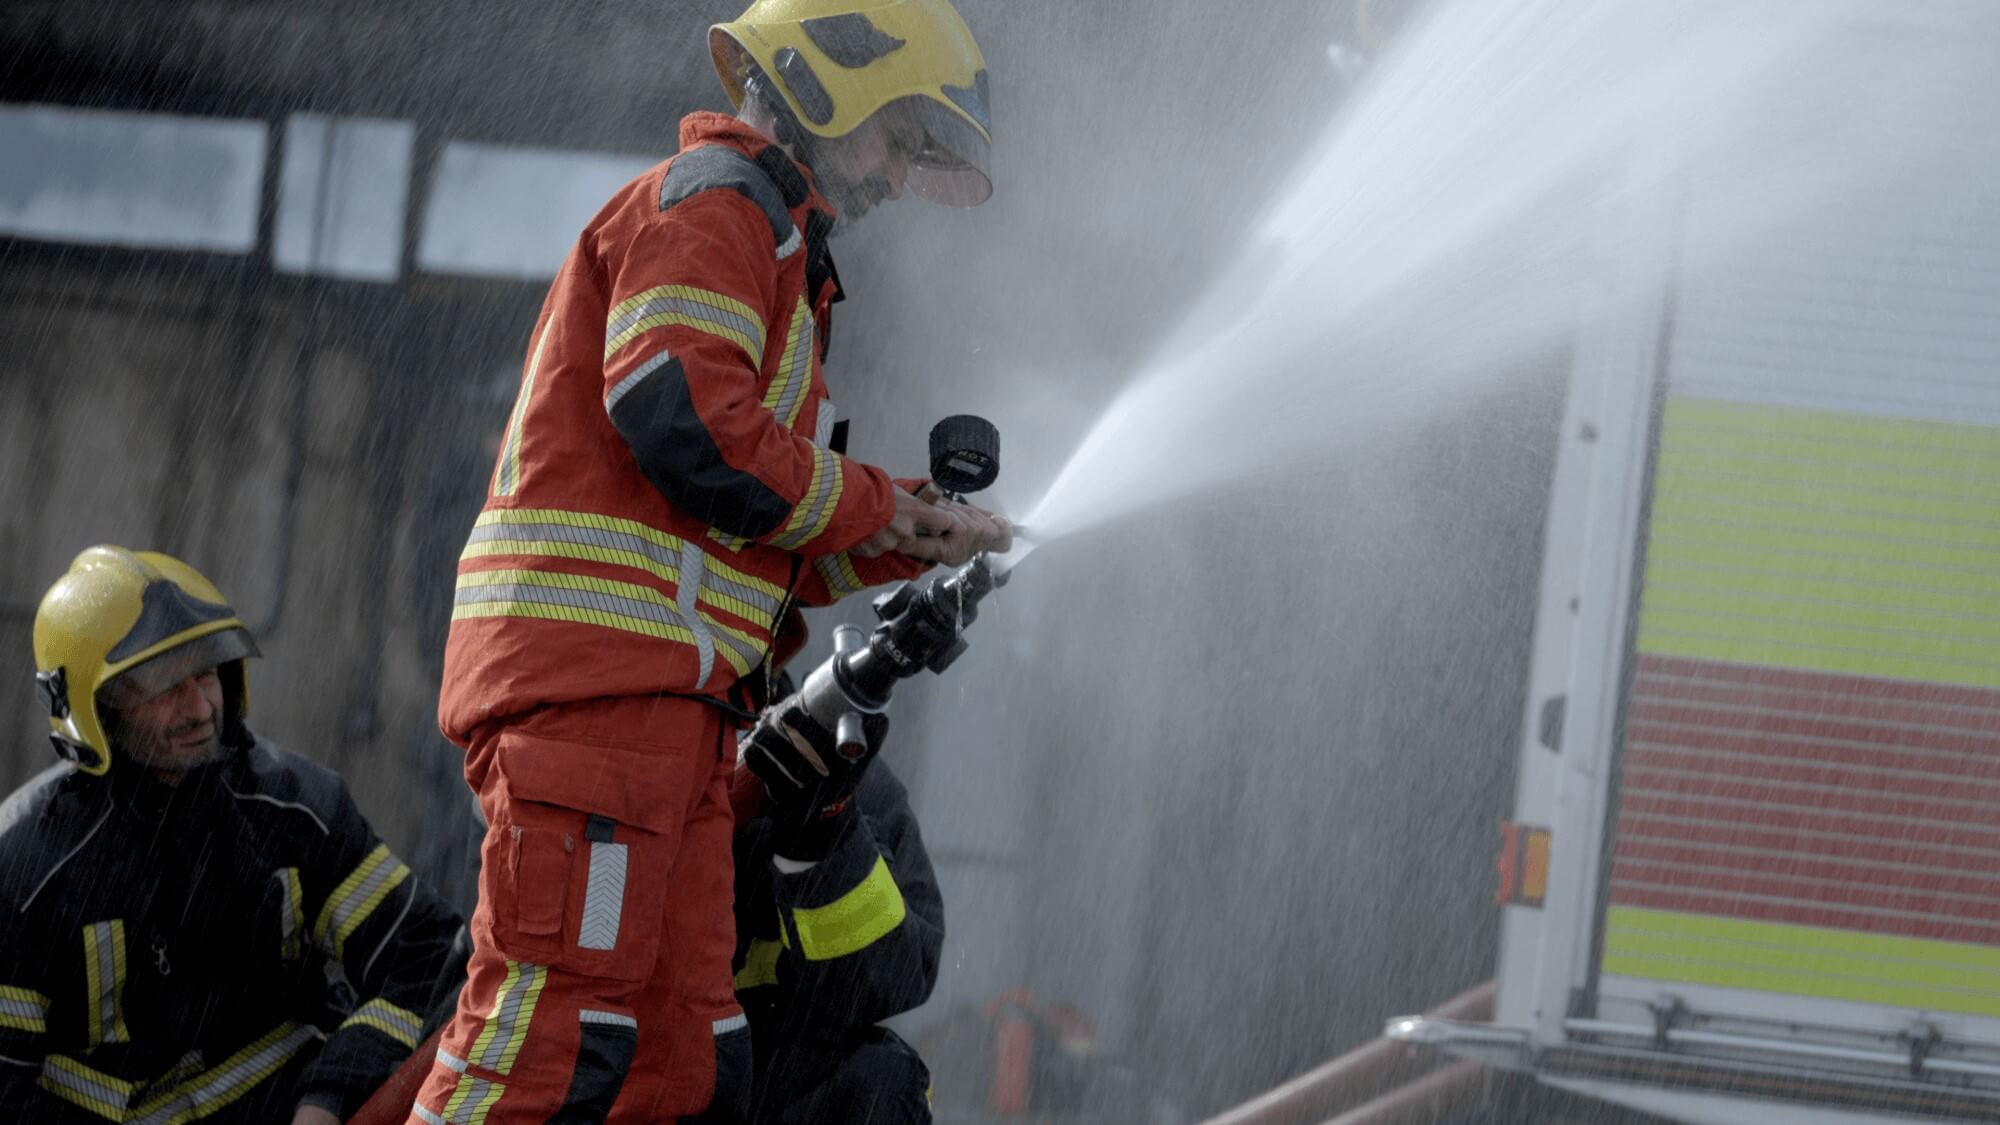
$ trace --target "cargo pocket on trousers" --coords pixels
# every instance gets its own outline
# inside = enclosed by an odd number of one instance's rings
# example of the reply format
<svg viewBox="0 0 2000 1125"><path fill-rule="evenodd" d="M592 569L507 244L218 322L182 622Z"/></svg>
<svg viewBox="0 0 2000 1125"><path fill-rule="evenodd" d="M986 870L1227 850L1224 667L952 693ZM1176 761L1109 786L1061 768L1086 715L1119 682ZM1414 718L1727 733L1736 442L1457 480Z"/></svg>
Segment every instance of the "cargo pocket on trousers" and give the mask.
<svg viewBox="0 0 2000 1125"><path fill-rule="evenodd" d="M605 1121L621 1089L636 1049L637 1023L630 1015L618 1012L583 1009L579 1012L581 1030L578 1052L570 1087L562 1107L549 1121L565 1125L595 1125Z"/></svg>
<svg viewBox="0 0 2000 1125"><path fill-rule="evenodd" d="M687 803L692 756L663 745L649 751L565 743L510 730L502 734L494 765L507 787L506 817L512 851L511 918L494 917L503 947L511 937L524 958L604 979L637 984L651 975L658 952L667 872L672 868Z"/></svg>

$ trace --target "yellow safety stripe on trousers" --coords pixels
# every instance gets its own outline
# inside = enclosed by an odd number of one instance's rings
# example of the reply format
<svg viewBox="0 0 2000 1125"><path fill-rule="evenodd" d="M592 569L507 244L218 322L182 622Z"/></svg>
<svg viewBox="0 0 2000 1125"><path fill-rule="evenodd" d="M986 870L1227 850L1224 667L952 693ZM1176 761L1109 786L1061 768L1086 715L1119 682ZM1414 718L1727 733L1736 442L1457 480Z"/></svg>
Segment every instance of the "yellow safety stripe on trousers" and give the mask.
<svg viewBox="0 0 2000 1125"><path fill-rule="evenodd" d="M518 489L522 472L520 455L523 427L536 384L543 351L554 326L552 322L545 325L529 362L504 434L495 470L491 493L496 496L510 496Z"/></svg>
<svg viewBox="0 0 2000 1125"><path fill-rule="evenodd" d="M492 1009L469 1052L469 1062L497 1074L508 1075L525 1041L540 994L547 980L548 969L542 966L508 960L506 973Z"/></svg>
<svg viewBox="0 0 2000 1125"><path fill-rule="evenodd" d="M46 1014L51 1002L46 996L32 990L11 986L0 986L0 1027L38 1033L46 1032Z"/></svg>
<svg viewBox="0 0 2000 1125"><path fill-rule="evenodd" d="M221 1064L180 1080L135 1108L130 1105L135 1095L172 1078L142 1084L118 1079L65 1056L52 1055L45 1058L38 1084L53 1095L112 1121L134 1125L179 1125L213 1115L277 1073L303 1048L321 1038L316 1028L288 1021L228 1057Z"/></svg>
<svg viewBox="0 0 2000 1125"><path fill-rule="evenodd" d="M810 447L813 457L813 470L807 490L795 506L788 521L778 535L771 539L772 545L789 550L798 548L824 532L831 521L843 491L844 473L841 457L816 445Z"/></svg>
<svg viewBox="0 0 2000 1125"><path fill-rule="evenodd" d="M845 551L836 554L816 557L813 561L814 568L825 583L830 594L837 599L846 597L864 590L866 586L855 571L850 554Z"/></svg>
<svg viewBox="0 0 2000 1125"><path fill-rule="evenodd" d="M411 870L390 852L386 844L380 844L354 868L329 896L315 923L313 931L314 942L337 960L344 959L344 943L393 890L409 877Z"/></svg>
<svg viewBox="0 0 2000 1125"><path fill-rule="evenodd" d="M303 912L303 892L298 867L287 867L273 874L273 878L281 884L280 952L283 960L294 961L301 959L305 954L306 924Z"/></svg>
<svg viewBox="0 0 2000 1125"><path fill-rule="evenodd" d="M682 285L664 285L648 289L618 304L608 314L604 358L608 362L623 346L645 332L657 327L676 326L691 328L730 341L743 350L753 367L761 364L766 330L760 317L747 305L719 292Z"/></svg>
<svg viewBox="0 0 2000 1125"><path fill-rule="evenodd" d="M775 375L763 396L762 403L787 430L795 426L811 385L811 356L813 348L813 323L802 298L795 306L785 347L778 364Z"/></svg>
<svg viewBox="0 0 2000 1125"><path fill-rule="evenodd" d="M341 1027L361 1026L376 1030L412 1050L416 1048L422 1033L423 1021L417 1014L378 997L364 1004L342 1023Z"/></svg>
<svg viewBox="0 0 2000 1125"><path fill-rule="evenodd" d="M781 606L784 589L721 562L685 540L633 521L552 509L491 510L478 516L461 559L509 556L580 559L636 569L680 587L685 564L698 555L702 567L697 600L767 629Z"/></svg>
<svg viewBox="0 0 2000 1125"><path fill-rule="evenodd" d="M740 992L748 989L778 983L777 964L783 948L777 940L753 939L746 951L744 965L734 976L734 988Z"/></svg>
<svg viewBox="0 0 2000 1125"><path fill-rule="evenodd" d="M83 931L87 995L88 1041L91 1046L107 1043L131 1042L123 1011L122 992L126 974L125 933L122 920L110 920L86 926Z"/></svg>
<svg viewBox="0 0 2000 1125"><path fill-rule="evenodd" d="M906 915L905 902L884 859L878 857L868 876L853 889L827 905L814 908L795 908L792 913L802 955L809 961L825 961L856 953L897 928Z"/></svg>
<svg viewBox="0 0 2000 1125"><path fill-rule="evenodd" d="M701 648L702 640L714 641L718 633L730 642L716 648L740 675L746 674L760 649L745 632L721 626L703 615L704 632L699 638L678 606L650 587L567 573L529 570L495 570L461 573L457 579L453 620L506 616L596 625Z"/></svg>
<svg viewBox="0 0 2000 1125"><path fill-rule="evenodd" d="M419 1104L415 1107L419 1117L429 1125L483 1125L492 1109L505 1092L505 1085L499 1082L473 1075L461 1073L441 1115L432 1114Z"/></svg>

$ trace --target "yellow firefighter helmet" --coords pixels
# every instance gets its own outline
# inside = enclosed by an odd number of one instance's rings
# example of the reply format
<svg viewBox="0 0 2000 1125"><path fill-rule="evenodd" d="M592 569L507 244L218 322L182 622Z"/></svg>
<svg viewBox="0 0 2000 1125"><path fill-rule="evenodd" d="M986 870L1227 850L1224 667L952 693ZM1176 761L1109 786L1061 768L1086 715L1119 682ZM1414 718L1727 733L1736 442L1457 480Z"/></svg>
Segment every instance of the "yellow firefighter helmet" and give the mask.
<svg viewBox="0 0 2000 1125"><path fill-rule="evenodd" d="M167 555L100 545L82 552L42 599L34 622L33 643L41 700L47 706L55 752L88 773L103 775L110 767L112 754L100 693L115 682L132 687L140 697L152 695L209 668L218 668L224 682L224 731L234 730L247 712L248 700L242 660L260 654L246 627L215 586L191 566Z"/></svg>
<svg viewBox="0 0 2000 1125"><path fill-rule="evenodd" d="M974 207L991 196L988 80L983 56L972 34L948 0L756 0L737 20L710 28L710 54L733 103L741 107L752 63L764 72L804 129L824 139L846 136L879 111L893 104L907 108L926 133L922 149L911 157L907 186L926 200L951 206Z"/></svg>

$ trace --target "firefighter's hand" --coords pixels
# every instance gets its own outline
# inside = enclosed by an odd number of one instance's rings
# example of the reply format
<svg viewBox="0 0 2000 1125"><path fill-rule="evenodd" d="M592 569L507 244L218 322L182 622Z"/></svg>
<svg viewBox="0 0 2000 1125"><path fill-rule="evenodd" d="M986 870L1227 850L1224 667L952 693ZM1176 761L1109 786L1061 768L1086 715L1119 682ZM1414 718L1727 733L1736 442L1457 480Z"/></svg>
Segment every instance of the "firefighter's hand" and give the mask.
<svg viewBox="0 0 2000 1125"><path fill-rule="evenodd" d="M742 743L741 762L763 782L773 820L773 848L776 853L792 860L814 861L824 858L849 812L854 792L866 768L880 748L889 723L885 715L863 716L866 744L851 756L842 753L835 736L807 713L799 696L795 695L767 709Z"/></svg>
<svg viewBox="0 0 2000 1125"><path fill-rule="evenodd" d="M936 486L927 484L919 495L895 489L896 512L889 525L851 550L856 556L868 559L893 550L911 557L948 566L959 566L986 549L1003 552L1012 545L1012 528L1009 522L973 505L944 500Z"/></svg>

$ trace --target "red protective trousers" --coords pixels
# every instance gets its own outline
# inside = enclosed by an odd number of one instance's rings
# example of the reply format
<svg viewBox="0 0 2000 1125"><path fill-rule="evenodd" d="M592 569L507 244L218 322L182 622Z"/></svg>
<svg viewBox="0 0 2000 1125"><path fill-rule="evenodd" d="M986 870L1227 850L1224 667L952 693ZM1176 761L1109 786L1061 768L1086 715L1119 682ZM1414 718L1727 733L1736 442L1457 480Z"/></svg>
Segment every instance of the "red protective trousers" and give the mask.
<svg viewBox="0 0 2000 1125"><path fill-rule="evenodd" d="M546 707L479 728L468 751L467 774L489 825L484 842L468 982L410 1118L427 1125L567 1121L731 1121L748 1098L749 1032L733 994L730 963L733 946L730 780L735 758L733 731L716 708L689 698L660 696L587 701Z"/></svg>

